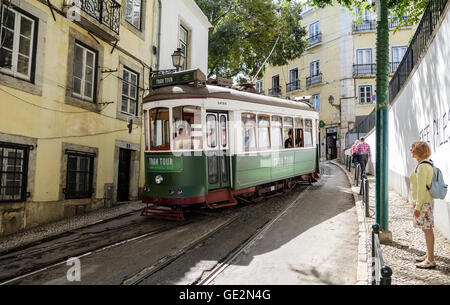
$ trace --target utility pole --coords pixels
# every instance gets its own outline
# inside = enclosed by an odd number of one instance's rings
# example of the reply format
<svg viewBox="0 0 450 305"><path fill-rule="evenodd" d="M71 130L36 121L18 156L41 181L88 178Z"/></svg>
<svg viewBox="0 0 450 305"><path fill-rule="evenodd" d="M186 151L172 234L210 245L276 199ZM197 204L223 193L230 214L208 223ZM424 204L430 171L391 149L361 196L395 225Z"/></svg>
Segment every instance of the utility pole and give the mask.
<svg viewBox="0 0 450 305"><path fill-rule="evenodd" d="M389 36L388 7L387 0L376 0L377 22L377 30L376 57L377 61L376 90L377 100L376 109L376 222L380 227L380 242L387 242L392 241L392 235L388 228L388 156L388 146L389 142L388 133L389 124L388 109L388 98L389 80L388 76L389 70Z"/></svg>

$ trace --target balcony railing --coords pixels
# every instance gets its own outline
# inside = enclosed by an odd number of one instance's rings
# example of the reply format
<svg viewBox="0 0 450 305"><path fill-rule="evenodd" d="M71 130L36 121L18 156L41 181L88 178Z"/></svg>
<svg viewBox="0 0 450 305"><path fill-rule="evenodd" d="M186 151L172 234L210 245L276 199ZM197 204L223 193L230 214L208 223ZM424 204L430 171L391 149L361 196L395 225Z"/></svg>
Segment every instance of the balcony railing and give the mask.
<svg viewBox="0 0 450 305"><path fill-rule="evenodd" d="M375 75L376 73L376 64L357 64L353 65L353 75L356 76L368 76Z"/></svg>
<svg viewBox="0 0 450 305"><path fill-rule="evenodd" d="M76 0L71 3L92 18L101 25L103 25L116 34L119 35L120 23L120 17L121 5L117 2L113 0ZM81 22L83 23L83 19Z"/></svg>
<svg viewBox="0 0 450 305"><path fill-rule="evenodd" d="M280 96L281 94L281 87L277 87L269 89L269 95L272 96Z"/></svg>
<svg viewBox="0 0 450 305"><path fill-rule="evenodd" d="M322 42L322 33L319 33L313 36L309 36L311 37L307 38L307 43L308 41L309 47L310 47L314 46Z"/></svg>
<svg viewBox="0 0 450 305"><path fill-rule="evenodd" d="M287 84L286 86L286 90L287 92L291 92L297 90L301 89L300 88L300 80L297 80Z"/></svg>
<svg viewBox="0 0 450 305"><path fill-rule="evenodd" d="M402 60L398 66L394 75L389 84L389 99L391 104L407 80L411 72L417 63L421 55L426 49L428 42L440 19L443 11L447 4L448 0L430 0L430 1L426 9L408 48Z"/></svg>
<svg viewBox="0 0 450 305"><path fill-rule="evenodd" d="M390 74L394 74L396 71L400 63L401 62L390 62Z"/></svg>
<svg viewBox="0 0 450 305"><path fill-rule="evenodd" d="M354 21L353 24L353 32L357 32L372 31L376 29L376 22L373 20L363 20L362 22L358 22Z"/></svg>
<svg viewBox="0 0 450 305"><path fill-rule="evenodd" d="M311 75L311 76L306 78L306 86L309 87L314 85L321 84L322 82L322 73L319 73L315 75Z"/></svg>

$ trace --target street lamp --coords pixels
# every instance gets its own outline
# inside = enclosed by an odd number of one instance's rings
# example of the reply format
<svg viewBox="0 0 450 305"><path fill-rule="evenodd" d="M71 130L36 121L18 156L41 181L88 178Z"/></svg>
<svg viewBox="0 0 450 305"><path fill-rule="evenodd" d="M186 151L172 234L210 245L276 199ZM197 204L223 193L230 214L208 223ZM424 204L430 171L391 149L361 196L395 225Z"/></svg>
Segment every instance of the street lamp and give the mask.
<svg viewBox="0 0 450 305"><path fill-rule="evenodd" d="M185 61L184 55L181 49L182 48L177 48L177 50L172 54L172 58L173 66L177 68L177 72L180 70L178 69L184 66L184 59Z"/></svg>

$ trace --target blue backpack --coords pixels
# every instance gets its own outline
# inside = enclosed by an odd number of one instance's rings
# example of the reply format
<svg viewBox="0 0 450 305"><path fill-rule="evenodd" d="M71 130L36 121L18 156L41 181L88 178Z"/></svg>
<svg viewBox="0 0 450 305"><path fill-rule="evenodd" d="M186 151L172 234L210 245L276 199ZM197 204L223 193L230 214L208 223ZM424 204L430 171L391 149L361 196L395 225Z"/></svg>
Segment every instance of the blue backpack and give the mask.
<svg viewBox="0 0 450 305"><path fill-rule="evenodd" d="M431 186L429 187L427 184L427 189L428 189L432 198L439 199L444 199L446 196L448 188L448 185L444 183L443 175L440 169L434 166L432 162L424 161L419 164L419 165L424 163L428 164L433 167L433 172L434 172Z"/></svg>

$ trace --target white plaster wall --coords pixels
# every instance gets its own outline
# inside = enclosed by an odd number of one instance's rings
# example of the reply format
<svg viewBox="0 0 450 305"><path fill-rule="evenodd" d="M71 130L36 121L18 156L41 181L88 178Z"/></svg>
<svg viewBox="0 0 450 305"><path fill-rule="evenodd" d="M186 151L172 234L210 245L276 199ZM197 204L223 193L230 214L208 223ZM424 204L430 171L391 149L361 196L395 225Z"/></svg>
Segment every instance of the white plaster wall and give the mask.
<svg viewBox="0 0 450 305"><path fill-rule="evenodd" d="M429 49L415 72L394 101L389 112L389 185L405 197L411 199L409 191L409 176L417 164L416 160L411 157L410 148L412 143L416 141L427 141L432 149L432 154L431 158L442 171L447 184L450 184L450 79L448 58L450 58L450 15L447 14ZM434 213L436 228L450 240L450 191L445 200L435 200L435 213ZM375 131L366 139L371 146L375 148Z"/></svg>
<svg viewBox="0 0 450 305"><path fill-rule="evenodd" d="M161 21L160 70L173 69L171 54L178 48L179 34L179 25L181 24L187 28L190 32L189 49L190 64L187 69L201 69L204 74L207 75L208 57L208 36L210 24L207 18L193 0L162 0Z"/></svg>

